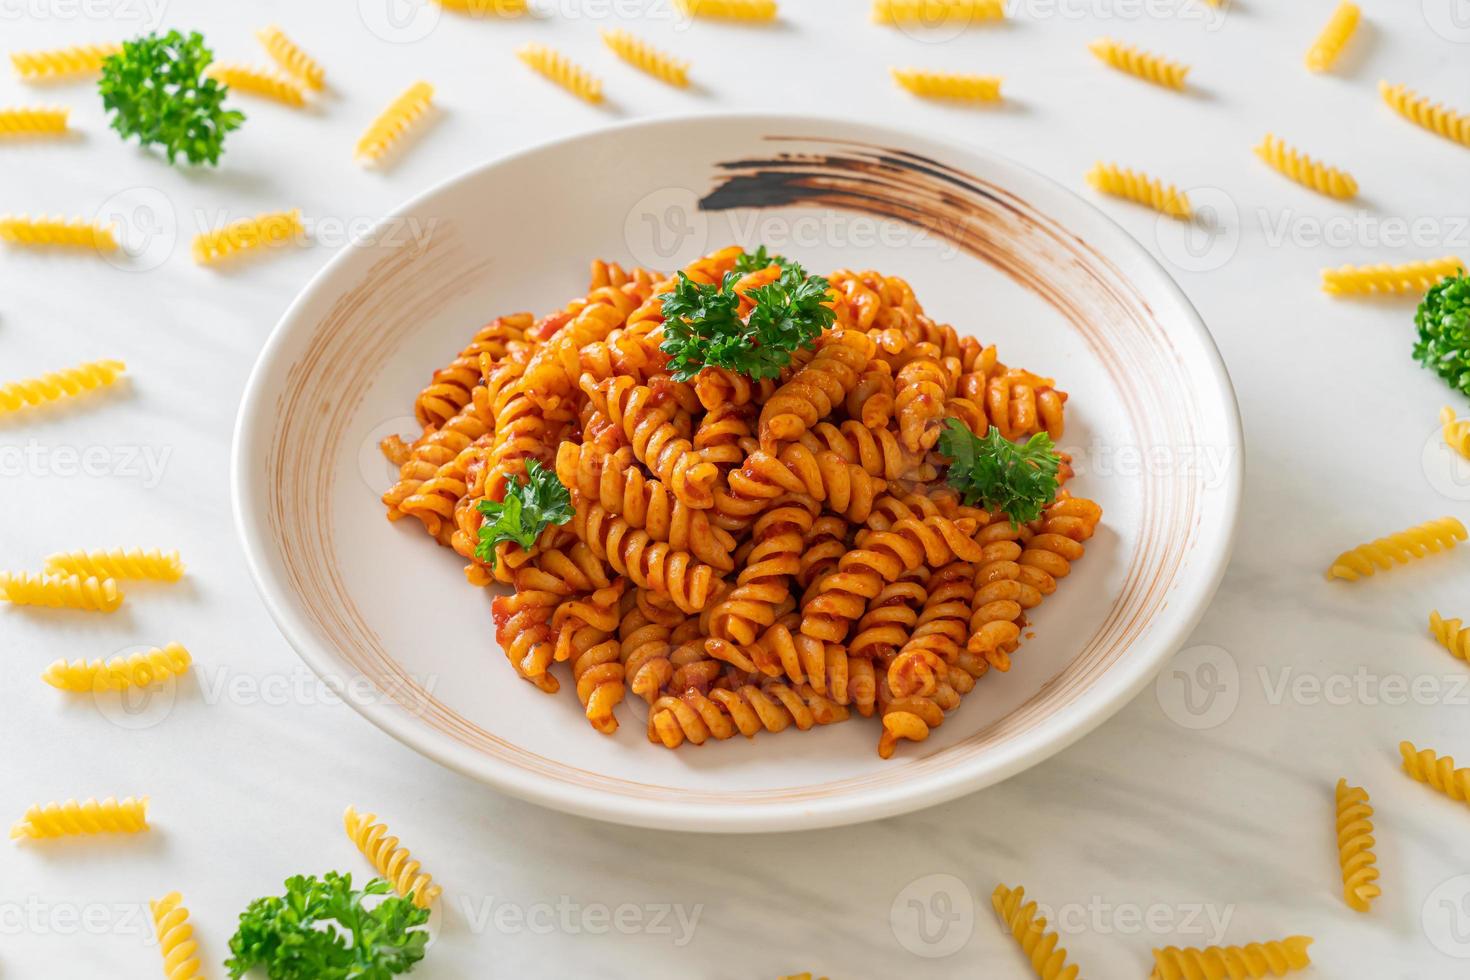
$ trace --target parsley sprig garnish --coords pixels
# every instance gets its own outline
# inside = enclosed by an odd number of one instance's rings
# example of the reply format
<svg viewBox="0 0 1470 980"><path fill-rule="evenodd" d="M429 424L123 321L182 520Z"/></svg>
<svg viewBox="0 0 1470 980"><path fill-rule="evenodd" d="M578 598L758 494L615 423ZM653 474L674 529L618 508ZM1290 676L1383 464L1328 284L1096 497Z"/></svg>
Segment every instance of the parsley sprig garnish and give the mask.
<svg viewBox="0 0 1470 980"><path fill-rule="evenodd" d="M112 113L111 126L125 138L136 135L143 146L157 145L163 148L171 165L181 153L191 163L217 164L226 134L243 123L244 113L222 107L228 88L202 74L214 57L197 31L186 36L172 30L165 35L150 34L124 43L121 52L104 60L99 89L105 108Z"/></svg>
<svg viewBox="0 0 1470 980"><path fill-rule="evenodd" d="M1037 433L1022 445L1005 439L996 427L991 426L984 437L977 436L956 419L948 419L938 441L939 452L951 460L947 475L947 481L961 493L963 503L1003 512L1016 524L1034 521L1055 496L1058 486L1059 458L1047 433Z"/></svg>
<svg viewBox="0 0 1470 980"><path fill-rule="evenodd" d="M660 349L670 355L669 370L675 380L688 381L706 367L718 366L756 380L774 377L791 362L791 351L810 346L835 320L835 312L825 304L830 283L824 277L808 274L800 264L780 257L768 257L763 246L754 253L745 253L719 284L698 284L681 272L675 288L662 296L665 338ZM779 278L745 293L754 306L743 321L739 315L740 298L733 286L743 274L773 265L781 267Z"/></svg>
<svg viewBox="0 0 1470 980"><path fill-rule="evenodd" d="M1470 276L1463 274L1443 280L1429 289L1418 307L1415 318L1418 335L1413 351L1414 357L1459 391L1470 395Z"/></svg>
<svg viewBox="0 0 1470 980"><path fill-rule="evenodd" d="M265 976L275 980L381 980L408 972L423 958L430 933L422 927L430 916L429 910L416 906L411 898L392 896L368 908L363 901L368 896L392 895L390 882L375 878L360 890L353 890L351 876L328 871L320 880L313 876L293 876L285 881L286 894L255 899L240 916L237 931L228 943L233 955L224 962L232 978L239 978L256 966L265 967Z"/></svg>
<svg viewBox="0 0 1470 980"><path fill-rule="evenodd" d="M512 482L507 485L503 503L482 498L476 505L485 518L480 528L476 556L493 568L496 563L496 545L504 541L514 542L527 549L531 548L546 525L563 525L573 517L570 493L553 472L544 469L537 460L529 460L526 465L526 481L522 483Z"/></svg>

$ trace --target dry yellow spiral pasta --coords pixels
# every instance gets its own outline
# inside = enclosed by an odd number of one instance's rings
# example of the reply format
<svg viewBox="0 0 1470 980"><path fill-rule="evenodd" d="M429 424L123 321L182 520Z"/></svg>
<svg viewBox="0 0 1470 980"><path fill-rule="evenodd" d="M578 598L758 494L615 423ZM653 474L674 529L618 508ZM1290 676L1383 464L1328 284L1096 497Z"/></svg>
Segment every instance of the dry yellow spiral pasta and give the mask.
<svg viewBox="0 0 1470 980"><path fill-rule="evenodd" d="M244 252L261 249L295 240L304 234L300 209L293 209L289 211L266 213L231 223L215 231L201 233L195 237L192 247L193 256L197 264L213 265L235 257Z"/></svg>
<svg viewBox="0 0 1470 980"><path fill-rule="evenodd" d="M600 34L605 44L624 61L652 76L677 87L687 87L689 63L661 51L626 31L602 29Z"/></svg>
<svg viewBox="0 0 1470 980"><path fill-rule="evenodd" d="M1459 113L1417 94L1403 85L1390 85L1385 81L1380 81L1380 92L1384 100L1400 115L1419 126L1443 137L1466 146L1470 146L1470 114Z"/></svg>
<svg viewBox="0 0 1470 980"><path fill-rule="evenodd" d="M1158 85L1177 90L1184 89L1189 67L1109 38L1100 38L1089 43L1089 50L1098 58L1112 67Z"/></svg>
<svg viewBox="0 0 1470 980"><path fill-rule="evenodd" d="M1315 72L1326 71L1333 65L1357 29L1361 13L1360 8L1349 0L1343 0L1335 9L1329 20L1308 50L1305 59L1306 68Z"/></svg>
<svg viewBox="0 0 1470 980"><path fill-rule="evenodd" d="M1155 965L1149 980L1207 980L1211 978L1242 980L1247 978L1280 977L1289 972L1307 968L1311 963L1306 949L1313 941L1309 936L1292 936L1283 940L1239 946L1191 948L1168 947L1153 950Z"/></svg>
<svg viewBox="0 0 1470 980"><path fill-rule="evenodd" d="M1186 219L1191 215L1191 205L1187 195L1171 184L1166 184L1141 172L1098 161L1086 174L1086 180L1094 188L1104 193L1125 198L1144 205L1169 216Z"/></svg>
<svg viewBox="0 0 1470 980"><path fill-rule="evenodd" d="M1261 144L1254 148L1255 154L1274 169L1290 179L1308 188L1337 199L1349 199L1357 194L1358 184L1350 174L1322 163L1290 147L1277 137L1268 133Z"/></svg>
<svg viewBox="0 0 1470 980"><path fill-rule="evenodd" d="M916 23L926 25L960 22L965 23L980 20L996 20L1005 18L1004 0L873 0L872 19L875 23L886 24Z"/></svg>
<svg viewBox="0 0 1470 980"><path fill-rule="evenodd" d="M256 36L272 59L283 69L312 89L319 90L324 87L325 73L321 65L304 51L284 33L280 27L272 25L256 32Z"/></svg>
<svg viewBox="0 0 1470 980"><path fill-rule="evenodd" d="M603 100L602 81L589 73L557 51L547 46L533 43L518 48L516 54L521 61L544 77L585 101L596 104Z"/></svg>
<svg viewBox="0 0 1470 980"><path fill-rule="evenodd" d="M370 125L360 138L355 149L355 157L360 160L371 161L381 160L413 124L423 117L431 106L434 89L429 83L421 81L412 85L393 101Z"/></svg>
<svg viewBox="0 0 1470 980"><path fill-rule="evenodd" d="M431 876L421 872L419 863L412 859L408 849L399 846L398 838L387 835L386 825L377 822L375 814L359 814L350 804L344 812L344 825L348 836L371 863L380 875L390 881L399 895L412 897L415 904L423 908L429 907L443 890L432 882Z"/></svg>
<svg viewBox="0 0 1470 980"><path fill-rule="evenodd" d="M1444 442L1461 456L1470 459L1470 421L1458 421L1453 408L1446 406L1441 409L1440 418L1442 429L1442 435Z"/></svg>
<svg viewBox="0 0 1470 980"><path fill-rule="evenodd" d="M173 582L182 577L185 568L177 551L163 552L156 549L149 551L135 548L130 550L118 549L90 551L58 552L46 557L44 569L48 574L74 574L104 578L127 579L144 579Z"/></svg>
<svg viewBox="0 0 1470 980"><path fill-rule="evenodd" d="M440 6L446 9L473 15L494 14L498 16L516 15L524 13L527 8L527 0L437 0Z"/></svg>
<svg viewBox="0 0 1470 980"><path fill-rule="evenodd" d="M81 802L73 799L62 802L31 806L20 821L13 825L10 832L11 839L27 838L34 839L54 838L64 836L104 833L134 833L149 829L146 818L147 797L136 798L128 797L120 801L110 797L100 802L91 798Z"/></svg>
<svg viewBox="0 0 1470 980"><path fill-rule="evenodd" d="M1440 756L1430 749L1419 750L1410 741L1402 741L1400 745L1404 771L1412 778L1427 785L1455 801L1470 803L1470 769L1464 768L1456 769L1453 756Z"/></svg>
<svg viewBox="0 0 1470 980"><path fill-rule="evenodd" d="M1059 938L1056 932L1048 930L1046 919L1037 915L1037 906L1034 901L1026 902L1024 887L1011 888L1000 883L992 894L993 907L1007 931L1015 938L1030 961L1033 970L1041 980L1075 980L1079 972L1078 965L1066 965L1067 952L1058 946Z"/></svg>
<svg viewBox="0 0 1470 980"><path fill-rule="evenodd" d="M211 65L205 75L232 89L268 98L296 108L305 105L304 90L293 78L265 69L237 63L222 63Z"/></svg>
<svg viewBox="0 0 1470 980"><path fill-rule="evenodd" d="M1322 274L1322 287L1325 292L1338 295L1422 293L1444 278L1463 273L1465 265L1458 257L1448 256L1440 259L1413 262L1396 265L1383 264L1368 266L1345 265L1336 269L1323 269Z"/></svg>
<svg viewBox="0 0 1470 980"><path fill-rule="evenodd" d="M1000 90L1003 81L1001 77L959 73L944 73L910 68L906 69L892 68L893 79L903 88L921 97L987 102L999 101L1002 97Z"/></svg>
<svg viewBox="0 0 1470 980"><path fill-rule="evenodd" d="M1443 619L1437 611L1431 611L1429 625L1430 631L1437 641L1456 657L1470 662L1470 629L1462 628L1462 620L1458 618Z"/></svg>
<svg viewBox="0 0 1470 980"><path fill-rule="evenodd" d="M0 108L0 138L39 136L64 134L67 130L69 110L61 107L49 107L45 108Z"/></svg>
<svg viewBox="0 0 1470 980"><path fill-rule="evenodd" d="M0 573L0 598L16 605L41 606L55 608L72 608L106 612L115 611L124 599L114 580L74 575L44 575Z"/></svg>
<svg viewBox="0 0 1470 980"><path fill-rule="evenodd" d="M46 80L101 71L103 60L123 50L121 44L109 44L82 45L59 49L11 53L12 64L17 74L26 81Z"/></svg>
<svg viewBox="0 0 1470 980"><path fill-rule="evenodd" d="M78 659L69 663L62 658L53 662L41 676L44 681L56 688L79 693L125 689L131 687L143 687L183 673L191 664L191 656L181 644L174 642L163 647L133 654L127 657L117 656L105 661L96 658L90 662Z"/></svg>
<svg viewBox="0 0 1470 980"><path fill-rule="evenodd" d="M1353 548L1337 557L1327 571L1327 577L1353 580L1374 575L1377 569L1390 570L1395 563L1402 564L1410 560L1451 548L1467 537L1466 528L1456 517L1442 517Z"/></svg>
<svg viewBox="0 0 1470 980"><path fill-rule="evenodd" d="M163 958L166 980L196 980L201 974L201 965L197 955L198 943L193 937L193 929L189 921L189 910L183 905L181 893L174 891L158 900L149 902L160 952Z"/></svg>
<svg viewBox="0 0 1470 980"><path fill-rule="evenodd" d="M778 12L776 0L676 0L677 8L687 16L747 21L762 21L775 19Z"/></svg>
<svg viewBox="0 0 1470 980"><path fill-rule="evenodd" d="M68 221L62 218L32 218L26 215L0 215L0 240L24 246L47 246L81 248L91 248L101 251L115 251L118 245L113 228L79 218Z"/></svg>
<svg viewBox="0 0 1470 980"><path fill-rule="evenodd" d="M1371 818L1374 811L1369 802L1368 794L1360 787L1350 787L1345 779L1339 779L1335 790L1336 813L1336 829L1345 901L1352 908L1361 912L1368 912L1372 900L1381 894L1381 888L1375 883L1379 876L1373 849L1375 843Z"/></svg>
<svg viewBox="0 0 1470 980"><path fill-rule="evenodd" d="M37 405L113 384L125 370L124 362L115 360L99 360L52 372L33 378L0 384L0 415L26 407Z"/></svg>

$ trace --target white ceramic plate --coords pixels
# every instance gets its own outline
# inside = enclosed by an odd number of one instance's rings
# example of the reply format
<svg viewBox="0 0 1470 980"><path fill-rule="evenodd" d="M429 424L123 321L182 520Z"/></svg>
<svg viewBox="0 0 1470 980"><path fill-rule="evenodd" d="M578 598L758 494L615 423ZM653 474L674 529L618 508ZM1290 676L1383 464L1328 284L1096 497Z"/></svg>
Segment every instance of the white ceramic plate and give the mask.
<svg viewBox="0 0 1470 980"><path fill-rule="evenodd" d="M550 144L479 167L408 203L365 241L337 255L286 312L255 367L240 411L232 464L236 519L250 567L273 617L301 656L370 720L427 756L515 795L573 813L631 824L692 831L752 831L814 828L899 814L982 788L1036 763L1088 732L1136 694L1187 636L1214 591L1228 559L1241 490L1241 434L1232 389L1208 332L1177 287L1143 249L1083 199L1004 158L880 127L814 118L722 115L637 122ZM478 326L500 312L548 312L584 290L590 258L669 269L728 243L767 244L819 271L872 268L908 278L929 315L999 346L1002 361L1055 377L1070 396L1065 446L1076 458L1075 492L1101 501L1105 522L1073 574L1041 608L1009 674L990 673L925 743L904 743L891 761L878 759L873 720L668 750L646 741L641 701L624 702L620 733L602 737L585 724L570 683L550 697L515 679L493 638L488 594L465 584L458 557L434 544L411 517L390 526L377 499L395 475L375 446L389 432L414 433L412 399L434 369L449 361Z"/></svg>

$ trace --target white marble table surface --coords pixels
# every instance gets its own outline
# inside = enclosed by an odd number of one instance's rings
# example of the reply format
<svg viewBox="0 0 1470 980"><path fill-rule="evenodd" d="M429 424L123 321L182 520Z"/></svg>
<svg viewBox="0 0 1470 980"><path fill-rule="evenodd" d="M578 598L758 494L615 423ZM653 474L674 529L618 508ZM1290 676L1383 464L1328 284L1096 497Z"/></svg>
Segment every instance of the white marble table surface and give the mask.
<svg viewBox="0 0 1470 980"><path fill-rule="evenodd" d="M221 58L259 60L251 31L276 21L328 66L333 92L304 114L254 101L218 172L175 171L110 134L89 83L34 90L0 76L0 104L46 101L74 106L75 142L0 148L0 210L86 214L114 205L159 222L151 250L122 268L94 259L0 250L0 379L106 355L128 361L132 383L105 401L0 426L0 566L30 569L57 547L176 543L190 562L188 582L106 618L0 609L0 813L8 820L33 801L143 791L169 803L156 832L126 841L0 847L0 978L159 975L143 902L176 887L184 889L213 976L242 906L296 870L362 869L337 826L343 801L374 802L453 892L419 977L768 977L808 969L837 978L1029 975L988 908L995 881L1020 881L1051 907L1084 976L1144 977L1152 946L1314 935L1315 976L1446 978L1470 972L1470 813L1397 772L1402 737L1470 758L1469 670L1425 637L1427 610L1470 614L1464 555L1431 562L1353 587L1323 582L1323 563L1344 546L1447 512L1467 516L1470 479L1435 446L1437 409L1466 402L1410 360L1412 303L1333 302L1316 289L1321 266L1470 254L1470 151L1407 126L1377 100L1380 76L1470 109L1470 9L1463 0L1363 0L1366 23L1337 73L1309 76L1301 55L1333 4L1235 0L1223 11L1194 0L1017 0L1006 24L919 38L869 24L860 0L784 0L780 26L765 30L678 23L665 0L531 0L541 18L476 22L389 0L302 4L256 0L0 0L0 48L20 49L126 37L158 24L203 30ZM1239 393L1248 444L1245 508L1234 561L1207 616L1162 680L1084 741L1007 783L946 805L865 826L763 837L681 835L604 825L520 803L423 760L326 695L273 627L247 575L229 515L228 454L238 398L253 360L281 311L352 229L443 178L503 152L639 115L721 108L796 110L894 122L999 150L1075 188L1095 157L1137 164L1177 180L1217 219L1190 252L1159 245L1152 213L1115 200L1100 205L1165 262L1213 329ZM94 656L177 637L217 664L165 724L137 729L59 697L36 678L52 658ZM186 244L198 226L283 205L297 205L315 220L316 245L223 274L194 266ZM1346 909L1338 888L1330 791L1340 773L1368 786L1377 805L1383 897L1367 917ZM398 166L382 174L355 168L348 152L364 121L415 76L435 82L444 114ZM1010 102L992 112L919 103L889 83L888 66L909 63L1004 74ZM1268 129L1354 171L1364 191L1352 205L1321 199L1270 173L1249 151ZM701 92L682 94L618 67L600 47L596 28L620 21L693 60ZM1194 65L1191 95L1174 95L1100 68L1084 44L1101 33L1134 41ZM511 54L525 40L551 42L608 78L615 108L589 108L528 74Z"/></svg>

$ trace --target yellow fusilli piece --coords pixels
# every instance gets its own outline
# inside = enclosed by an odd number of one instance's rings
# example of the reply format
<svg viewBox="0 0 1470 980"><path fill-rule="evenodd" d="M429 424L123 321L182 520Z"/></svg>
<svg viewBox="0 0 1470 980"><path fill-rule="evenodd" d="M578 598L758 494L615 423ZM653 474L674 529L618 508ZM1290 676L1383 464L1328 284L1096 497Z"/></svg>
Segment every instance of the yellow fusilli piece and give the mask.
<svg viewBox="0 0 1470 980"><path fill-rule="evenodd" d="M1280 977L1289 972L1306 968L1311 965L1307 949L1313 941L1309 936L1292 936L1283 940L1249 944L1245 946L1214 946L1198 948L1165 947L1153 950L1155 965L1149 980L1200 980L1204 978L1243 980L1247 978Z"/></svg>
<svg viewBox="0 0 1470 980"><path fill-rule="evenodd" d="M948 73L909 69L893 68L892 74L896 82L905 89L917 95L930 98L942 98L989 102L999 101L1002 97L1000 90L1003 79L999 77L960 73Z"/></svg>
<svg viewBox="0 0 1470 980"><path fill-rule="evenodd" d="M193 938L193 929L189 921L189 910L183 905L181 893L175 891L149 904L154 924L156 937L163 960L166 980L196 980L201 974L201 965L197 955L198 943Z"/></svg>
<svg viewBox="0 0 1470 980"><path fill-rule="evenodd" d="M82 45L58 49L11 53L11 60L16 73L25 81L48 80L91 73L100 71L105 59L122 51L121 43Z"/></svg>
<svg viewBox="0 0 1470 980"><path fill-rule="evenodd" d="M1442 429L1442 436L1446 444L1464 458L1470 459L1470 421L1459 421L1453 409L1448 406L1441 408L1440 418Z"/></svg>
<svg viewBox="0 0 1470 980"><path fill-rule="evenodd" d="M1357 194L1358 184L1350 174L1322 163L1290 147L1277 137L1268 133L1261 144L1254 148L1255 154L1274 169L1290 179L1310 189L1337 199L1349 199Z"/></svg>
<svg viewBox="0 0 1470 980"><path fill-rule="evenodd" d="M115 251L118 245L113 228L79 218L70 221L60 218L32 218L26 215L0 215L0 240L24 246L47 246L81 248L91 248L101 251Z"/></svg>
<svg viewBox="0 0 1470 980"><path fill-rule="evenodd" d="M1464 263L1456 256L1449 256L1436 260L1419 261L1396 265L1383 264L1368 266L1345 265L1336 269L1323 269L1322 274L1322 287L1325 292L1336 295L1392 294L1412 293L1421 294L1442 279L1463 273L1465 269Z"/></svg>
<svg viewBox="0 0 1470 980"><path fill-rule="evenodd" d="M516 54L522 62L549 80L589 103L599 103L603 100L602 81L589 73L557 51L544 45L532 43L518 48Z"/></svg>
<svg viewBox="0 0 1470 980"><path fill-rule="evenodd" d="M873 0L872 19L875 23L886 24L916 23L926 25L1004 19L1006 13L1004 0Z"/></svg>
<svg viewBox="0 0 1470 980"><path fill-rule="evenodd" d="M60 135L67 132L69 110L61 107L29 108L0 108L0 138Z"/></svg>
<svg viewBox="0 0 1470 980"><path fill-rule="evenodd" d="M1403 85L1391 85L1385 81L1380 81L1380 92L1385 102L1404 118L1429 131L1465 146L1470 146L1470 114L1459 113L1414 92Z"/></svg>
<svg viewBox="0 0 1470 980"><path fill-rule="evenodd" d="M350 804L344 814L344 826L349 837L382 877L390 881L399 895L411 896L417 906L427 908L436 900L443 888L432 883L430 874L420 872L419 862L413 860L409 851L399 845L398 838L387 835L386 824L376 823L376 814L359 814Z"/></svg>
<svg viewBox="0 0 1470 980"><path fill-rule="evenodd" d="M136 548L130 550L118 549L107 550L60 552L47 556L43 569L49 574L75 574L104 578L127 579L144 579L173 582L180 580L185 570L178 551L163 552L157 549L146 551Z"/></svg>
<svg viewBox="0 0 1470 980"><path fill-rule="evenodd" d="M1305 63L1308 69L1315 72L1325 72L1333 65L1357 29L1361 14L1360 8L1349 0L1342 0L1306 54Z"/></svg>
<svg viewBox="0 0 1470 980"><path fill-rule="evenodd" d="M289 38L280 27L272 25L256 32L256 36L270 57L284 70L314 90L320 90L324 87L325 75L323 67Z"/></svg>
<svg viewBox="0 0 1470 980"><path fill-rule="evenodd" d="M44 575L0 573L0 599L16 605L39 606L54 608L71 608L105 612L115 611L124 599L115 580L73 575Z"/></svg>
<svg viewBox="0 0 1470 980"><path fill-rule="evenodd" d="M1158 85L1177 90L1184 89L1189 67L1109 38L1099 38L1089 44L1089 50L1098 58L1112 67Z"/></svg>
<svg viewBox="0 0 1470 980"><path fill-rule="evenodd" d="M687 87L689 63L661 51L626 31L602 29L600 34L605 44L625 62L671 85L682 88Z"/></svg>
<svg viewBox="0 0 1470 980"><path fill-rule="evenodd" d="M411 86L391 103L369 126L357 143L355 153L357 160L377 161L382 159L393 145L398 142L409 128L426 114L431 106L434 89L429 83L421 81Z"/></svg>
<svg viewBox="0 0 1470 980"><path fill-rule="evenodd" d="M1365 789L1350 786L1345 779L1339 779L1335 790L1336 813L1336 829L1345 902L1353 909L1362 912L1369 911L1371 901L1382 893L1376 882L1379 877L1373 848L1375 843L1371 818L1374 812Z"/></svg>
<svg viewBox="0 0 1470 980"><path fill-rule="evenodd" d="M764 21L776 19L778 11L776 0L676 0L677 7L685 16L747 21Z"/></svg>
<svg viewBox="0 0 1470 980"><path fill-rule="evenodd" d="M128 797L120 801L110 797L100 802L90 798L82 802L73 799L58 803L54 802L30 807L22 819L13 825L10 832L11 839L40 839L74 835L106 833L135 833L149 829L146 818L147 797L136 798Z"/></svg>
<svg viewBox="0 0 1470 980"><path fill-rule="evenodd" d="M216 231L201 233L193 241L192 250L196 264L213 265L234 257L243 252L260 249L295 240L304 234L300 209L290 211L267 213L234 222Z"/></svg>
<svg viewBox="0 0 1470 980"><path fill-rule="evenodd" d="M210 66L206 71L207 76L232 89L268 98L296 108L305 105L304 91L299 83L294 79L273 71L236 63L222 63Z"/></svg>
<svg viewBox="0 0 1470 980"><path fill-rule="evenodd" d="M1338 578L1352 580L1372 576L1378 569L1389 570L1396 564L1405 564L1411 559L1449 549L1467 537L1466 527L1456 517L1443 517L1407 529L1356 547L1342 553L1333 561L1326 574L1329 579Z"/></svg>
<svg viewBox="0 0 1470 980"><path fill-rule="evenodd" d="M1108 163L1098 162L1086 175L1087 183L1101 192L1131 200L1173 217L1187 219L1191 216L1192 210L1187 194L1178 190L1174 185L1164 183L1143 173Z"/></svg>
<svg viewBox="0 0 1470 980"><path fill-rule="evenodd" d="M1405 772L1413 779L1427 785L1454 801L1470 803L1470 768L1455 768L1453 756L1440 756L1430 749L1419 750L1408 740L1399 743Z"/></svg>
<svg viewBox="0 0 1470 980"><path fill-rule="evenodd" d="M1458 618L1443 619L1436 610L1430 613L1429 628L1431 633L1439 643L1457 658L1470 662L1470 629L1462 628L1462 620Z"/></svg>
<svg viewBox="0 0 1470 980"><path fill-rule="evenodd" d="M1026 902L1024 887L1011 888L1001 883L993 892L992 904L1004 927L1011 933L1029 959L1033 970L1041 980L1075 980L1080 970L1076 964L1066 965L1067 952L1058 946L1059 937L1056 932L1048 930L1046 918L1037 916L1037 906L1034 901Z"/></svg>
<svg viewBox="0 0 1470 980"><path fill-rule="evenodd" d="M27 407L41 404L113 384L125 372L125 363L111 359L89 362L32 378L0 384L0 415Z"/></svg>
<svg viewBox="0 0 1470 980"><path fill-rule="evenodd" d="M123 690L132 687L143 687L181 674L188 669L192 661L190 654L180 643L172 642L161 648L154 648L125 657L117 656L105 661L98 659L88 661L77 659L69 663L63 659L55 660L41 676L45 682L58 689L80 693Z"/></svg>
<svg viewBox="0 0 1470 980"><path fill-rule="evenodd" d="M475 15L493 14L499 16L517 15L525 13L527 9L527 0L437 0L440 6L448 10Z"/></svg>

